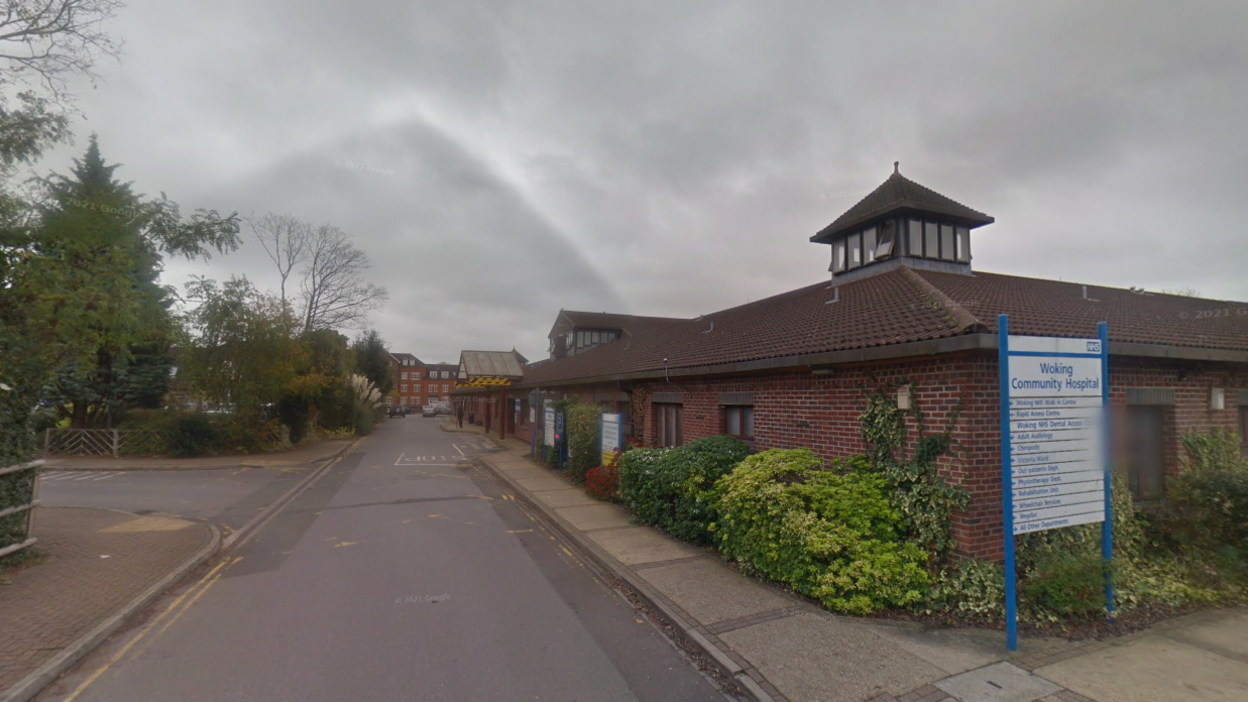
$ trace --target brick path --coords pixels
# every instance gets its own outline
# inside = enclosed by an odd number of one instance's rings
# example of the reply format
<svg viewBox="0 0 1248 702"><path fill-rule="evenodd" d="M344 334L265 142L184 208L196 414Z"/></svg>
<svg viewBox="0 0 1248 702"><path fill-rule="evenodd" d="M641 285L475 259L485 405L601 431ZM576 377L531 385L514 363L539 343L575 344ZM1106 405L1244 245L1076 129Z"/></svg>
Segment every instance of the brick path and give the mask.
<svg viewBox="0 0 1248 702"><path fill-rule="evenodd" d="M212 541L212 530L205 525L166 517L144 517L108 510L71 507L41 507L37 513L34 534L39 540L35 547L47 554L43 561L12 573L10 585L0 585L0 620L5 634L0 639L0 693L5 691L184 562Z"/></svg>
<svg viewBox="0 0 1248 702"><path fill-rule="evenodd" d="M258 454L193 458L158 457L154 458L122 457L118 458L91 456L52 456L45 459L45 470L164 470L187 469L212 469L242 467L274 467L303 465L328 460L345 450L351 443L351 438L320 441L288 451Z"/></svg>

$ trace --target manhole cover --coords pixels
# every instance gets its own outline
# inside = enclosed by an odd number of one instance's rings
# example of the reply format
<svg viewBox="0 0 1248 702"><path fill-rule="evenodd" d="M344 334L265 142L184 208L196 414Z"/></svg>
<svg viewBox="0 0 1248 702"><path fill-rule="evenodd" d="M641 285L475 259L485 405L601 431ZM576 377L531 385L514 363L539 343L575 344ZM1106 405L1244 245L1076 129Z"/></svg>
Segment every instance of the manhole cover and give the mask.
<svg viewBox="0 0 1248 702"><path fill-rule="evenodd" d="M1031 702L1063 690L1059 686L1010 664L1002 662L942 680L933 685L961 702Z"/></svg>

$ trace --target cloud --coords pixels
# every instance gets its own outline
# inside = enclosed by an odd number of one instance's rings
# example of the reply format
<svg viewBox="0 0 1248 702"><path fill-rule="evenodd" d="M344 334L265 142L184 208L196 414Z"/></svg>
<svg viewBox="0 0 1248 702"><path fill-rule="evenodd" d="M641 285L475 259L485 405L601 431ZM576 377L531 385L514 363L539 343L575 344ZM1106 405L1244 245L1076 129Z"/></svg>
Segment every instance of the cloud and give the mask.
<svg viewBox="0 0 1248 702"><path fill-rule="evenodd" d="M518 348L534 359L545 354L545 334L559 307L681 316L708 312L814 282L826 275L827 250L806 240L881 182L900 159L903 174L998 218L975 234L976 267L997 272L1161 288L1195 287L1205 295L1245 299L1248 244L1238 233L1248 215L1245 115L1248 110L1248 5L1227 3L1050 3L1032 5L974 2L837 4L804 2L572 3L566 2L268 3L132 1L111 29L128 47L122 64L103 66L101 88L80 91L88 120L78 131L98 131L105 151L144 192L166 190L185 206L288 212L353 231L392 298L376 324L398 349L449 360L462 348ZM212 274L267 275L254 247L212 263ZM172 281L189 270L171 264Z"/></svg>

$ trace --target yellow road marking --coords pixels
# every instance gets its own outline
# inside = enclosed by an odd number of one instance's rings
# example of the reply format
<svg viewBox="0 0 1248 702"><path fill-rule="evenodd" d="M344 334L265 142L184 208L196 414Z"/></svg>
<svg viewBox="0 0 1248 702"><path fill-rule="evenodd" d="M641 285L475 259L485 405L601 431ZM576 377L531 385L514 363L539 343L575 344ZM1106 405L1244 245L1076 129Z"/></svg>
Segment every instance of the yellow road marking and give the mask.
<svg viewBox="0 0 1248 702"><path fill-rule="evenodd" d="M154 618L132 639L115 654L103 665L95 671L74 690L63 702L71 702L75 699L89 686L122 658L168 615L176 609L183 601L203 584L211 579L214 583L216 573L228 564L224 561L213 568L191 588L174 600L167 608Z"/></svg>
<svg viewBox="0 0 1248 702"><path fill-rule="evenodd" d="M535 530L530 528L528 529L508 530L509 535L510 534L527 533L531 533Z"/></svg>
<svg viewBox="0 0 1248 702"><path fill-rule="evenodd" d="M356 545L358 542L350 541L344 541L334 545L334 548L338 548L348 546Z"/></svg>

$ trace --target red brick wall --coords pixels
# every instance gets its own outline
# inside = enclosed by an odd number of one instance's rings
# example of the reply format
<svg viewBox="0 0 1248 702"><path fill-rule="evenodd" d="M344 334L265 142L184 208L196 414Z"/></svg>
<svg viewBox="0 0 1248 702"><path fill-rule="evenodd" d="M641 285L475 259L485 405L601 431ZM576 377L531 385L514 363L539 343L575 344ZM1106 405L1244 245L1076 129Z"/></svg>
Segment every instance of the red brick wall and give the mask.
<svg viewBox="0 0 1248 702"><path fill-rule="evenodd" d="M723 411L719 404L719 392L752 392L754 401L755 449L810 447L827 460L864 451L858 420L868 394L880 385L902 382L914 383L914 403L924 414L927 431L941 432L961 405L952 433L954 453L939 460L940 471L952 482L966 487L972 495L968 510L955 515L953 528L960 555L979 558L1002 557L1002 527L998 372L995 352L970 353L837 368L829 375L815 375L808 371L788 371L731 377L637 383L633 390L634 424L641 439L648 444L656 443L655 411L649 397L656 392L683 392L684 440L724 433ZM1111 402L1120 416L1128 387L1175 387L1176 400L1166 432L1167 472L1181 471L1181 434L1214 426L1235 429L1238 416L1235 390L1248 387L1248 367L1125 359L1111 359ZM1220 411L1209 410L1210 388L1227 388L1227 409ZM619 390L613 386L569 388L565 394L590 402L595 391ZM917 421L907 419L909 450L917 441Z"/></svg>

